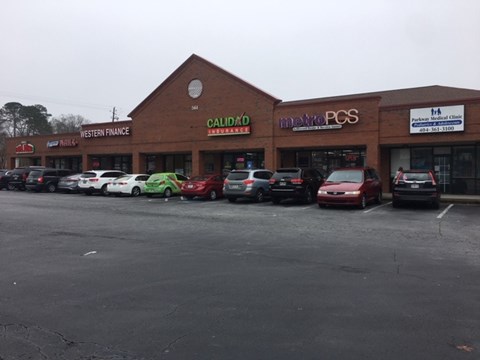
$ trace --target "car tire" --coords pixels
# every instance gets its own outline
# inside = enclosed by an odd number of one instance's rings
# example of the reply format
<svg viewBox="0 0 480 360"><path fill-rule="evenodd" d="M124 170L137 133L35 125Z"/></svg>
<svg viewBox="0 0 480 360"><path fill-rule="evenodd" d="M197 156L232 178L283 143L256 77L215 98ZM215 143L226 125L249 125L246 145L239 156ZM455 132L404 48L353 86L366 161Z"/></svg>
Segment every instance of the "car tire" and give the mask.
<svg viewBox="0 0 480 360"><path fill-rule="evenodd" d="M271 200L273 204L279 204L281 201L282 200L278 197L272 197Z"/></svg>
<svg viewBox="0 0 480 360"><path fill-rule="evenodd" d="M108 195L107 186L107 184L106 184L102 186L101 189L101 195L106 196Z"/></svg>
<svg viewBox="0 0 480 360"><path fill-rule="evenodd" d="M216 200L217 198L217 194L215 190L211 190L209 193L209 199L212 200Z"/></svg>
<svg viewBox="0 0 480 360"><path fill-rule="evenodd" d="M265 198L264 193L265 192L261 189L258 189L255 195L255 202L259 203L263 202Z"/></svg>
<svg viewBox="0 0 480 360"><path fill-rule="evenodd" d="M227 198L229 202L233 203L236 202L237 198L233 197L229 197Z"/></svg>
<svg viewBox="0 0 480 360"><path fill-rule="evenodd" d="M13 191L14 189L15 191L15 186L12 184L8 184L7 186L7 190Z"/></svg>
<svg viewBox="0 0 480 360"><path fill-rule="evenodd" d="M365 209L367 204L367 199L366 194L363 194L361 198L361 200L359 206L360 209Z"/></svg>
<svg viewBox="0 0 480 360"><path fill-rule="evenodd" d="M314 201L312 191L310 187L307 187L305 191L305 198L304 200L306 204L310 204Z"/></svg>
<svg viewBox="0 0 480 360"><path fill-rule="evenodd" d="M167 198L171 197L172 195L172 190L168 187L167 187L164 192L164 197Z"/></svg>
<svg viewBox="0 0 480 360"><path fill-rule="evenodd" d="M53 183L51 183L47 185L47 192L52 193L54 193L55 192L57 188L55 184Z"/></svg>
<svg viewBox="0 0 480 360"><path fill-rule="evenodd" d="M138 197L141 193L141 189L139 187L135 186L132 190L131 192L131 196L134 197Z"/></svg>
<svg viewBox="0 0 480 360"><path fill-rule="evenodd" d="M375 203L377 204L381 204L382 203L383 195L381 190L377 195L375 199Z"/></svg>

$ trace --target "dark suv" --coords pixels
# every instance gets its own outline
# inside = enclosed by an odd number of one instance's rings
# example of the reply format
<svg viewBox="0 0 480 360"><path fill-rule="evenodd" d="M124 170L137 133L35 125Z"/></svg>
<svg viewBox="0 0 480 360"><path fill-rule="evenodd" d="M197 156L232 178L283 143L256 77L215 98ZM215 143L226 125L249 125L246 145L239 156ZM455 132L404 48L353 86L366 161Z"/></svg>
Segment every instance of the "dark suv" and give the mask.
<svg viewBox="0 0 480 360"><path fill-rule="evenodd" d="M401 203L408 202L422 202L430 205L437 210L439 207L441 195L440 186L432 170L405 170L398 173L398 174L394 180L392 196L392 207L398 207Z"/></svg>
<svg viewBox="0 0 480 360"><path fill-rule="evenodd" d="M42 166L27 166L23 167L18 167L13 170L10 175L10 178L7 186L8 190L25 190L26 188L25 189L26 180L30 172L35 169L43 169L46 167Z"/></svg>
<svg viewBox="0 0 480 360"><path fill-rule="evenodd" d="M7 188L10 177L11 172L10 170L2 169L0 171L0 190L4 189L2 188Z"/></svg>
<svg viewBox="0 0 480 360"><path fill-rule="evenodd" d="M31 170L26 180L25 186L27 190L38 192L45 191L52 193L56 191L60 178L72 174L72 170L66 169L45 168L43 169L35 169Z"/></svg>
<svg viewBox="0 0 480 360"><path fill-rule="evenodd" d="M312 168L298 168L282 168L277 170L269 181L269 186L271 199L274 204L278 204L283 199L289 198L301 200L306 203L312 203L315 199L318 190L324 181L325 177L325 173L320 170Z"/></svg>

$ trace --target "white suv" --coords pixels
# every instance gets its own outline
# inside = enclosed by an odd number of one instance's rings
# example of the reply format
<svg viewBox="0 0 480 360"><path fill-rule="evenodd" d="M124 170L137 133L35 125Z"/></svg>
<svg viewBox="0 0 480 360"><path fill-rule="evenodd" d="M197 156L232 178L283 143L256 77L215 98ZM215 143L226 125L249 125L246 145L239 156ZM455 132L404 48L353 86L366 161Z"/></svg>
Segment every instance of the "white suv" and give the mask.
<svg viewBox="0 0 480 360"><path fill-rule="evenodd" d="M78 183L78 189L80 193L85 193L86 195L90 195L94 193L100 193L103 195L107 195L107 187L108 183L121 176L126 175L126 173L122 171L114 170L90 170L82 173L81 177Z"/></svg>

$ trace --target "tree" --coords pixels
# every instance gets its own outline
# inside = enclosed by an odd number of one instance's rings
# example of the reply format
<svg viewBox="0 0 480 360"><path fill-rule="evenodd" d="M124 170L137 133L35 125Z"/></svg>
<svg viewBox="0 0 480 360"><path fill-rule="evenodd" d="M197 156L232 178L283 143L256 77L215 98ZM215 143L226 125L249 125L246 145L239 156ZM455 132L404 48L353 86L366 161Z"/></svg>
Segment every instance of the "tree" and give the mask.
<svg viewBox="0 0 480 360"><path fill-rule="evenodd" d="M71 133L80 131L83 124L87 124L90 122L83 117L79 115L75 115L69 114L67 115L63 114L58 117L51 118L50 124L52 128L53 133Z"/></svg>
<svg viewBox="0 0 480 360"><path fill-rule="evenodd" d="M12 102L4 105L2 109L0 109L0 132L4 132L9 136L24 136L50 134L52 133L52 129L48 119L51 115L49 114L44 106L36 104L36 105L25 106L16 102Z"/></svg>

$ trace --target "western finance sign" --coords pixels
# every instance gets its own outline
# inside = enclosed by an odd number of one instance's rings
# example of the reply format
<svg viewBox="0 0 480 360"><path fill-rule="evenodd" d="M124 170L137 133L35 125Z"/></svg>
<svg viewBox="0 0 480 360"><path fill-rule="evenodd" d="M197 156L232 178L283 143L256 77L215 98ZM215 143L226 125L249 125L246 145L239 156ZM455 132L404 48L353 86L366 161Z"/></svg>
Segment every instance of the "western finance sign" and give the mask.
<svg viewBox="0 0 480 360"><path fill-rule="evenodd" d="M425 134L451 132L459 132L464 131L464 105L457 105L455 106L433 107L429 108L415 109L410 109L410 134Z"/></svg>

